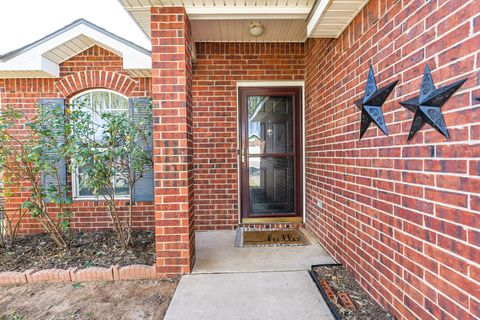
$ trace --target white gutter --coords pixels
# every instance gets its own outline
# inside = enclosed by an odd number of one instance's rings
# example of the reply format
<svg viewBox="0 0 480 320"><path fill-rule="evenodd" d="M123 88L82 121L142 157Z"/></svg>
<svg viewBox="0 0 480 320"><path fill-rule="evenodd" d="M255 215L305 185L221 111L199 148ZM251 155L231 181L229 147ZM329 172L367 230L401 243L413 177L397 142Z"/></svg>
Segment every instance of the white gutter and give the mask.
<svg viewBox="0 0 480 320"><path fill-rule="evenodd" d="M194 7L185 7L186 12L190 20L214 20L255 19L307 19L311 9L310 7L284 7L250 6L224 6L218 7L210 6L200 7L196 6Z"/></svg>

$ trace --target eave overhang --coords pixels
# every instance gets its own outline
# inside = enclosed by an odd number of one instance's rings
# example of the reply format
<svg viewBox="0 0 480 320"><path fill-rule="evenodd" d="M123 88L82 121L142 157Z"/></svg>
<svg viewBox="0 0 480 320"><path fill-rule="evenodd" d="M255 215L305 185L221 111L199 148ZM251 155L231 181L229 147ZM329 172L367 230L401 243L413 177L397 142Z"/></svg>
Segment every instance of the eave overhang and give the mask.
<svg viewBox="0 0 480 320"><path fill-rule="evenodd" d="M199 42L303 42L309 37L336 38L340 35L369 0L284 0L280 1L260 0L242 0L238 1L222 0L190 0L186 2L179 0L118 0L147 36L150 37L150 7L155 6L184 6L192 25L192 33L194 41ZM258 37L251 37L248 33L248 27L251 21L261 21L265 26L265 35Z"/></svg>
<svg viewBox="0 0 480 320"><path fill-rule="evenodd" d="M311 11L307 20L307 36L311 38L338 38L350 23L368 2L368 0L317 0Z"/></svg>

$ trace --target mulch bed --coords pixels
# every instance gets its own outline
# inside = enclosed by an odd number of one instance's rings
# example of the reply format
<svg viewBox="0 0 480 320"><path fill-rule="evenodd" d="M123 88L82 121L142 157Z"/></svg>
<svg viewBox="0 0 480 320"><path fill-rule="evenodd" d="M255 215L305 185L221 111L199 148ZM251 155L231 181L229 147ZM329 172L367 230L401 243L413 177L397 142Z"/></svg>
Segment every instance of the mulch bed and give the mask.
<svg viewBox="0 0 480 320"><path fill-rule="evenodd" d="M82 268L93 267L109 267L113 265L128 266L126 265L140 264L151 265L155 264L155 250L154 233L147 231L133 232L133 246L125 250L119 242L118 242L114 233L110 232L72 233L71 235L70 250L65 250L59 249L47 234L29 235L18 239L15 246L6 250L0 247L0 272L5 271L24 271L28 269L48 269L52 268L65 269L72 267Z"/></svg>
<svg viewBox="0 0 480 320"><path fill-rule="evenodd" d="M341 320L369 320L373 319L378 320L393 320L396 318L389 313L373 300L363 289L356 280L353 275L342 266L318 266L313 268L315 275L319 281L325 279L338 297L338 292L346 292L350 297L356 307L356 310L351 310L344 308L340 302L336 299L330 300Z"/></svg>

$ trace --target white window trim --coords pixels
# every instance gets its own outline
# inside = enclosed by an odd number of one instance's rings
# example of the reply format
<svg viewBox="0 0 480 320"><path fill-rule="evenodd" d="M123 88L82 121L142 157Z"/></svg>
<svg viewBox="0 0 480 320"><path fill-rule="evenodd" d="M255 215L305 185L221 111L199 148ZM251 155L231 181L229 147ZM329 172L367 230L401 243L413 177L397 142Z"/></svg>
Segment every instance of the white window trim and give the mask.
<svg viewBox="0 0 480 320"><path fill-rule="evenodd" d="M89 200L96 201L100 201L105 200L104 198L95 196L80 196L79 194L78 167L75 167L75 172L71 175L72 191L72 197L74 201L85 201ZM73 101L84 95L96 92L107 92L111 95L111 94L115 94L124 98L128 101L128 97L120 93L113 90L97 88L98 89L91 89L81 92L74 96L70 98L70 101ZM114 200L130 200L130 195L116 195ZM129 112L129 105L127 109ZM111 105L111 98L110 103Z"/></svg>

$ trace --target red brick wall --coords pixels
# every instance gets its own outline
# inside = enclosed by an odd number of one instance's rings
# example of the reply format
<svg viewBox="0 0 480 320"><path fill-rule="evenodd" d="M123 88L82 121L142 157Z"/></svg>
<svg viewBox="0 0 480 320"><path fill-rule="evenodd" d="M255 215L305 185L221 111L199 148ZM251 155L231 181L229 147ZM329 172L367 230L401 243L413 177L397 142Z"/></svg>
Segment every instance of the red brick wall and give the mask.
<svg viewBox="0 0 480 320"><path fill-rule="evenodd" d="M197 43L197 60L193 69L193 99L195 188L195 221L197 230L232 229L238 222L238 212L237 135L237 81L304 80L304 45L299 43Z"/></svg>
<svg viewBox="0 0 480 320"><path fill-rule="evenodd" d="M91 70L102 71L112 71L123 72L122 68L123 66L123 58L113 53L98 46L94 46L63 62L60 69L60 77L64 77L71 74L78 72Z"/></svg>
<svg viewBox="0 0 480 320"><path fill-rule="evenodd" d="M154 151L155 193L155 221L157 274L168 277L190 272L195 259L194 215L193 198L193 175L192 106L192 61L191 50L193 46L190 29L190 24L184 8L154 7L151 10L151 28L153 73L152 77L153 83L152 87Z"/></svg>
<svg viewBox="0 0 480 320"><path fill-rule="evenodd" d="M149 78L130 78L127 73L122 70L122 58L100 47L94 46L71 58L60 65L60 73L63 78L55 79L0 79L0 93L2 87L5 92L2 96L2 107L11 106L32 116L35 114L38 100L44 98L66 98L85 90L95 88L107 88L121 93L129 97L143 97L151 95L151 82ZM111 224L104 202L100 201L75 201L72 209L73 213L72 228L78 230L90 230L111 229ZM135 203L133 220L135 228L148 229L153 229L153 203ZM14 196L6 198L6 208L18 208L18 204L22 202L28 194L20 194L20 186L14 190ZM29 233L42 232L41 226L33 219L27 217L22 225L21 233ZM126 213L128 209L125 201L119 201L121 211ZM52 208L52 214L56 209Z"/></svg>
<svg viewBox="0 0 480 320"><path fill-rule="evenodd" d="M333 256L348 267L371 295L401 319L480 319L480 105L473 98L480 96L480 0L451 0L411 1L371 0L338 39L309 39L306 44L306 169L307 225ZM427 125L407 144L407 138L413 115L398 103L419 94L424 67L428 61L437 87L467 77L468 81L442 109L451 137L449 141ZM398 78L400 82L383 108L390 136L386 137L373 125L359 142L360 111L352 103L363 95L369 64L373 65L379 85L383 86ZM317 200L324 201L323 210L316 207Z"/></svg>

